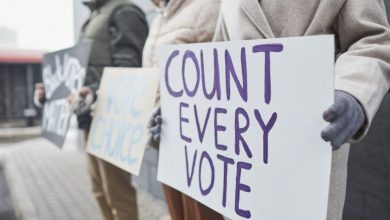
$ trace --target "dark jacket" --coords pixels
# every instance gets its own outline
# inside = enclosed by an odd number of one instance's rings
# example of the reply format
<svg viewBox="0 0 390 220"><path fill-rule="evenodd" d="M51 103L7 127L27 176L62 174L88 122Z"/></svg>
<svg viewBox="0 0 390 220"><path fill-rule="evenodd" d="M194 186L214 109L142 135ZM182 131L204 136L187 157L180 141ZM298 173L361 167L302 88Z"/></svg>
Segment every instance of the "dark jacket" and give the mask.
<svg viewBox="0 0 390 220"><path fill-rule="evenodd" d="M387 12L387 17L390 24L390 1L388 0L386 0L385 2L384 0Z"/></svg>
<svg viewBox="0 0 390 220"><path fill-rule="evenodd" d="M87 69L86 78L84 85L91 88L95 93L99 86L104 67L112 66L113 67L141 67L142 63L142 53L144 45L148 32L148 27L145 15L141 9L125 0L110 0L101 6L93 10L90 17L83 26L80 41L92 41L91 53ZM79 129L89 129L92 119L90 111L78 116Z"/></svg>

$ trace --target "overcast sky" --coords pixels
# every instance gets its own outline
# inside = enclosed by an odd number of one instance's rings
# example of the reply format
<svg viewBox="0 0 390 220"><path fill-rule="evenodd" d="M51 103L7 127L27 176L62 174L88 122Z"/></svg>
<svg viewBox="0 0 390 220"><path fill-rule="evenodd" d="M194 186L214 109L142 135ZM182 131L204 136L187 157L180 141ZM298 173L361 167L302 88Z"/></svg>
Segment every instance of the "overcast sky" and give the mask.
<svg viewBox="0 0 390 220"><path fill-rule="evenodd" d="M6 27L17 31L18 37L18 48L25 49L56 50L72 46L74 42L73 23L73 0L0 0L0 26Z"/></svg>

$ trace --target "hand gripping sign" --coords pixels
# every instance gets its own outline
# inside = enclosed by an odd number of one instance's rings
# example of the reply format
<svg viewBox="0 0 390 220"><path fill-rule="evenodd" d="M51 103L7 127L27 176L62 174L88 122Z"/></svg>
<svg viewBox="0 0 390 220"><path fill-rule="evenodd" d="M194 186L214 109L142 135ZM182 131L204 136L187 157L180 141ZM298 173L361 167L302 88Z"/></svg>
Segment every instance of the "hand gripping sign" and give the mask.
<svg viewBox="0 0 390 220"><path fill-rule="evenodd" d="M105 68L101 83L99 89L98 97L89 136L87 150L90 153L102 159L135 175L138 175L140 170L148 135L147 123L155 105L157 86L158 88L158 77L157 70L153 68Z"/></svg>
<svg viewBox="0 0 390 220"><path fill-rule="evenodd" d="M86 70L88 63L91 45L91 42L84 42L70 48L50 53L44 55L43 64L43 71L42 75L46 98L42 122L42 136L44 137L59 147L63 146L69 126L69 121L72 114L66 99L70 94L78 90L83 86L86 74Z"/></svg>
<svg viewBox="0 0 390 220"><path fill-rule="evenodd" d="M298 220L307 219L326 220L331 160L331 147L320 138L320 131L325 125L322 119L323 110L333 103L334 42L333 36L308 37L244 41L168 46L159 49L158 54L161 77L161 105L163 121L159 156L158 179L162 182L185 193L226 216L233 219L259 219L278 220L291 219Z"/></svg>

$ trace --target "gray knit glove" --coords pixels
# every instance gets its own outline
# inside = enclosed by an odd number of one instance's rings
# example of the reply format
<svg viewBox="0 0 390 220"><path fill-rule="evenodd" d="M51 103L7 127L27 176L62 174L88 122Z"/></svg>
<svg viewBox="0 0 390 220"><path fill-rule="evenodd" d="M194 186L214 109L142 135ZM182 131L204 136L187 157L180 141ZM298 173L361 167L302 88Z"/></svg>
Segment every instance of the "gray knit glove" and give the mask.
<svg viewBox="0 0 390 220"><path fill-rule="evenodd" d="M153 147L157 149L159 148L160 138L162 121L161 112L161 107L159 106L154 109L154 110L148 124L149 131L150 133L148 141L148 145Z"/></svg>
<svg viewBox="0 0 390 220"><path fill-rule="evenodd" d="M343 91L335 90L335 101L333 105L323 113L324 120L330 123L327 127L322 130L321 135L324 140L331 143L333 150L337 150L342 145L348 142L348 140L352 138L359 133L359 131L362 127L366 119L363 109L360 103L351 95Z"/></svg>

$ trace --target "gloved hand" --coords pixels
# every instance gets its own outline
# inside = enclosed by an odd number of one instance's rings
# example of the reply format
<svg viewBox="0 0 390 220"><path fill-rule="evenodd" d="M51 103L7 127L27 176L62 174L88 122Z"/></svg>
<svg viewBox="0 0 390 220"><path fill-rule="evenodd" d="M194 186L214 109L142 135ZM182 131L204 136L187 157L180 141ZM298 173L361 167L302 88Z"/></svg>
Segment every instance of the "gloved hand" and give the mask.
<svg viewBox="0 0 390 220"><path fill-rule="evenodd" d="M353 96L343 91L335 90L335 101L333 105L323 113L324 120L330 123L327 127L322 130L321 135L324 140L331 143L333 150L337 150L342 145L346 143L350 139L357 134L359 130L363 125L366 119L365 114L361 105Z"/></svg>
<svg viewBox="0 0 390 220"><path fill-rule="evenodd" d="M149 131L150 133L148 141L148 145L153 147L157 149L159 148L160 138L162 121L161 112L161 107L159 106L154 109L154 110L148 124Z"/></svg>
<svg viewBox="0 0 390 220"><path fill-rule="evenodd" d="M38 107L42 107L43 104L46 100L44 87L43 83L37 83L35 84L34 99L33 97L34 104Z"/></svg>
<svg viewBox="0 0 390 220"><path fill-rule="evenodd" d="M67 100L69 104L71 111L78 115L79 115L90 110L90 107L93 102L94 98L93 97L93 92L90 88L86 87L83 87L75 93L67 97Z"/></svg>

